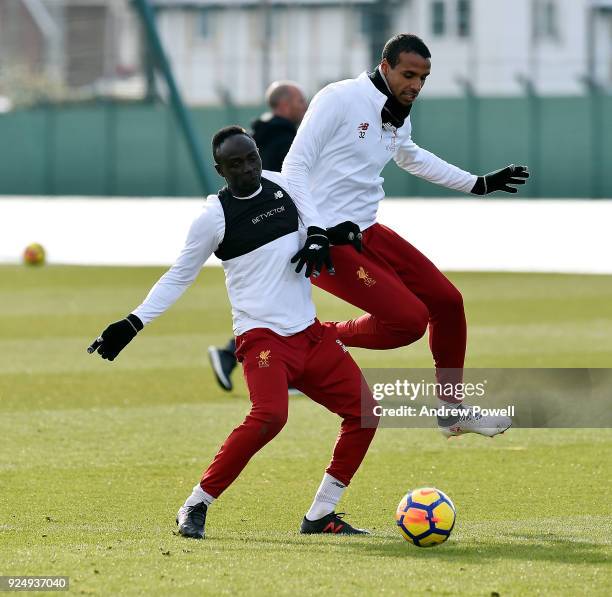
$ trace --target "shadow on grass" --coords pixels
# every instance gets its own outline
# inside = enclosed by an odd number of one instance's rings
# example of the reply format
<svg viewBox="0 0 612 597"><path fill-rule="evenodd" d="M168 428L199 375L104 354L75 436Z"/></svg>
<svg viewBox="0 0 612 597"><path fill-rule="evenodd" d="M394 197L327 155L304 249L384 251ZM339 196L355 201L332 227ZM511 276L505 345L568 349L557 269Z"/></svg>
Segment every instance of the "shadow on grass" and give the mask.
<svg viewBox="0 0 612 597"><path fill-rule="evenodd" d="M381 536L367 537L319 537L275 539L274 538L250 537L248 541L252 544L262 544L268 549L278 546L279 550L291 549L309 551L317 550L334 551L337 547L345 557L347 553L369 556L397 558L416 558L430 560L454 561L465 564L478 564L493 560L517 560L564 563L571 564L606 564L611 560L605 553L605 546L600 543L570 540L566 537L550 534L541 538L519 534L510 534L505 537L492 538L490 542L469 540L449 542L434 548L417 548L394 538Z"/></svg>

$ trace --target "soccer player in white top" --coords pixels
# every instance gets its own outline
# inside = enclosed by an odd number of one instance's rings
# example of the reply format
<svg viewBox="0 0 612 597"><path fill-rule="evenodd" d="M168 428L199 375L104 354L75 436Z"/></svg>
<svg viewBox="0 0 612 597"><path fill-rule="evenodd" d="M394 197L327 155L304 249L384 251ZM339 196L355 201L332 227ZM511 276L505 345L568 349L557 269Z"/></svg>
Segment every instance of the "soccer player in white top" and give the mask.
<svg viewBox="0 0 612 597"><path fill-rule="evenodd" d="M232 311L238 359L242 365L252 404L250 414L230 434L177 515L178 532L186 537L204 538L207 509L238 476L253 455L281 431L288 416L288 384L292 385L343 419L331 460L310 509L302 519L300 533L364 534L368 532L353 527L334 511L336 505L364 458L374 434L379 419L371 414L374 403L361 372L338 338L335 326L317 321L311 297L310 275L316 276L324 266L333 272L325 230L317 226L318 214L307 203L293 202L281 174L262 170L261 160L254 141L241 127L222 128L212 140L217 172L229 183L220 193L208 197L201 214L193 222L184 247L176 262L153 287L143 303L124 319L109 325L87 350L112 361L143 327L170 307L195 280L205 262L213 252L222 260ZM306 243L300 249L299 219L307 229ZM299 271L305 264L307 276L296 272L295 261Z"/></svg>
<svg viewBox="0 0 612 597"><path fill-rule="evenodd" d="M325 272L312 283L362 309L367 313L357 319L337 324L338 336L346 345L374 349L389 349L408 345L421 338L429 326L429 341L439 382L448 387L461 382L466 348L466 322L461 294L430 260L393 230L376 222L378 203L384 198L382 169L392 159L409 173L457 191L482 195L498 190L515 193L528 176L527 168L513 166L482 176L476 176L448 163L414 143L411 137L410 110L430 73L430 52L421 39L408 33L391 38L384 47L381 64L372 72L326 86L313 98L283 165L282 172L290 186L291 195L304 202L313 201L325 222L331 243L346 242L348 233L353 235L355 248L345 245L332 247L332 256L339 275L331 276ZM458 406L463 415L439 419L440 430L447 436L470 432L491 436L506 430L512 422L508 417L477 417L468 406ZM455 394L440 396L441 404L461 405ZM427 222L432 234L436 235L435 222ZM357 234L363 232L361 253Z"/></svg>

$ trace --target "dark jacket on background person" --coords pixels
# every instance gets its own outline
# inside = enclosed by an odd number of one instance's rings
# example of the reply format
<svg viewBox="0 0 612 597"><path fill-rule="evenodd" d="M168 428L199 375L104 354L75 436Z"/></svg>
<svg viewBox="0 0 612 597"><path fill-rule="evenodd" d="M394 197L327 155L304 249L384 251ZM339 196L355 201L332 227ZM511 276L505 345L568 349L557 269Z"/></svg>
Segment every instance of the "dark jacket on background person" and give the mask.
<svg viewBox="0 0 612 597"><path fill-rule="evenodd" d="M295 137L297 130L296 126L289 120L280 116L275 116L270 113L266 113L252 123L253 137L259 149L262 161L263 169L280 172L283 161Z"/></svg>

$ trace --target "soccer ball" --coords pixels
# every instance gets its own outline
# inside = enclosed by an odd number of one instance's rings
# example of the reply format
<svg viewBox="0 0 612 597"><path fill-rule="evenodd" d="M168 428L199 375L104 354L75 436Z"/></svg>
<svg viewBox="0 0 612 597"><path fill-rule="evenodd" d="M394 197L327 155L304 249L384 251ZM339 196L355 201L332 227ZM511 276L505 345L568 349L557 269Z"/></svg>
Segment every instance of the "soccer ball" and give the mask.
<svg viewBox="0 0 612 597"><path fill-rule="evenodd" d="M428 547L440 544L447 540L454 526L456 514L455 508L450 498L441 491L434 488L419 488L408 492L399 503L396 513L396 523L403 537L412 544L421 547Z"/></svg>
<svg viewBox="0 0 612 597"><path fill-rule="evenodd" d="M40 265L44 264L45 260L45 251L42 245L38 243L32 243L25 248L23 255L23 260L25 264L30 265Z"/></svg>

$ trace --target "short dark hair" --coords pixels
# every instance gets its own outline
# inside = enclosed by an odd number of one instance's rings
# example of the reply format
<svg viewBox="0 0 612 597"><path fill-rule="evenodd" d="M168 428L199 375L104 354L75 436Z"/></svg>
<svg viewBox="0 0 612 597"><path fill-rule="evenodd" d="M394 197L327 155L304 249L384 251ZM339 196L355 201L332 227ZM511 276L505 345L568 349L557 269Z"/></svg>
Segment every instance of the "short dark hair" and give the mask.
<svg viewBox="0 0 612 597"><path fill-rule="evenodd" d="M216 132L212 139L212 149L213 157L217 162L217 153L220 146L225 140L233 136L238 135L244 135L252 139L251 135L243 128L237 125L231 125L226 127L225 127Z"/></svg>
<svg viewBox="0 0 612 597"><path fill-rule="evenodd" d="M431 58L431 53L421 38L413 34L398 34L387 41L383 49L382 58L387 60L392 69L398 64L400 53L405 52L413 52L427 59Z"/></svg>

